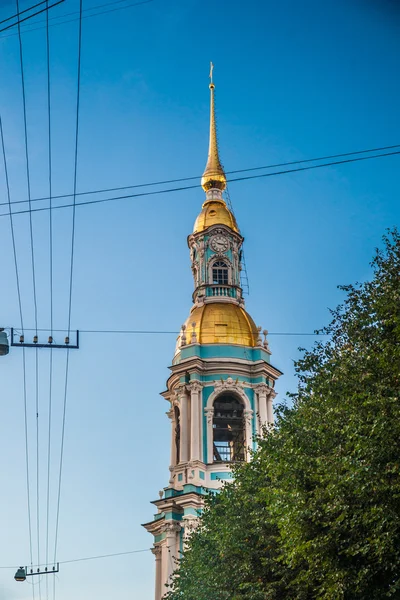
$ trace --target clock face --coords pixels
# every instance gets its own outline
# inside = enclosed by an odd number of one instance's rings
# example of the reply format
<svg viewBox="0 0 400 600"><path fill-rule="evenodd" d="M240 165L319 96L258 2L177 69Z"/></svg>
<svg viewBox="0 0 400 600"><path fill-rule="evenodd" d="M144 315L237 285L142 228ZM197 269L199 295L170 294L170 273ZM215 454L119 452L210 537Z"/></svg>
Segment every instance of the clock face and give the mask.
<svg viewBox="0 0 400 600"><path fill-rule="evenodd" d="M228 243L228 239L221 235L217 235L213 237L212 237L210 241L210 245L213 250L217 252L226 252L229 246L229 241Z"/></svg>

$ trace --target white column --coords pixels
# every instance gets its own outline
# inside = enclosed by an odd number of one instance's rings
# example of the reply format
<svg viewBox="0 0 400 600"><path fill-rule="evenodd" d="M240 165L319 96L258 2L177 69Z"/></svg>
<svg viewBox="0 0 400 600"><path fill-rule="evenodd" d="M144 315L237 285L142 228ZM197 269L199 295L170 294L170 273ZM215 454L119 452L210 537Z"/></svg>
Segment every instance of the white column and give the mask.
<svg viewBox="0 0 400 600"><path fill-rule="evenodd" d="M253 410L251 409L244 410L245 429L246 457L247 461L251 460L250 459L250 449L252 449L252 437L253 439L252 430L252 424Z"/></svg>
<svg viewBox="0 0 400 600"><path fill-rule="evenodd" d="M175 411L173 405L170 410L166 413L169 418L171 421L171 444L170 461L170 465L171 467L175 466L177 461L176 452L176 430Z"/></svg>
<svg viewBox="0 0 400 600"><path fill-rule="evenodd" d="M194 381L187 386L187 388L191 394L191 442L190 461L201 460L201 448L200 425L200 418L199 420L200 412L201 392L202 386L200 382Z"/></svg>
<svg viewBox="0 0 400 600"><path fill-rule="evenodd" d="M264 383L260 383L255 386L254 389L257 394L258 398L258 404L261 426L265 425L269 422L268 418L267 403L267 394L269 393L270 389L268 385Z"/></svg>
<svg viewBox="0 0 400 600"><path fill-rule="evenodd" d="M272 425L274 420L273 417L273 401L276 396L277 395L275 391L271 389L267 399L267 418L268 424Z"/></svg>
<svg viewBox="0 0 400 600"><path fill-rule="evenodd" d="M205 410L207 421L207 455L206 460L208 464L213 463L214 458L213 455L213 426L214 408L205 408Z"/></svg>
<svg viewBox="0 0 400 600"><path fill-rule="evenodd" d="M155 572L156 570L155 579L155 600L161 600L161 582L162 584L161 562L162 548L159 546L154 546L151 550L155 557Z"/></svg>
<svg viewBox="0 0 400 600"><path fill-rule="evenodd" d="M179 533L181 529L180 523L176 522L167 522L164 526L164 530L166 534L166 555L167 559L166 570L166 577L163 583L162 594L165 594L168 590L165 586L169 583L172 575L176 568L176 560L179 559Z"/></svg>
<svg viewBox="0 0 400 600"><path fill-rule="evenodd" d="M183 516L182 525L184 529L183 544L183 551L186 551L188 542L190 537L197 527L199 523L199 517L192 515Z"/></svg>
<svg viewBox="0 0 400 600"><path fill-rule="evenodd" d="M188 400L188 396L183 385L178 392L179 396L180 416L180 463L188 462L189 458L189 435Z"/></svg>

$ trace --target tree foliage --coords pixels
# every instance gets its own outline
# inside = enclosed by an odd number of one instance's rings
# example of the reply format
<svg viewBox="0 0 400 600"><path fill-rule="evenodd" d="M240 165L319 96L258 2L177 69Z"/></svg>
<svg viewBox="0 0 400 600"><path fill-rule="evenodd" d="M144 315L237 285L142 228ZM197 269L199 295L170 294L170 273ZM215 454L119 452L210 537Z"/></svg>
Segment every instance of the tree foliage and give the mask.
<svg viewBox="0 0 400 600"><path fill-rule="evenodd" d="M192 537L168 596L168 600L252 600L281 599L370 600L400 597L400 235L393 229L384 239L384 249L377 252L372 264L374 278L365 283L340 287L347 294L344 303L331 312L332 322L320 332L328 335L328 340L317 343L295 364L300 386L289 403L278 408L275 428L262 438L251 463L236 467L235 482L225 485L221 493L209 498L198 529Z"/></svg>

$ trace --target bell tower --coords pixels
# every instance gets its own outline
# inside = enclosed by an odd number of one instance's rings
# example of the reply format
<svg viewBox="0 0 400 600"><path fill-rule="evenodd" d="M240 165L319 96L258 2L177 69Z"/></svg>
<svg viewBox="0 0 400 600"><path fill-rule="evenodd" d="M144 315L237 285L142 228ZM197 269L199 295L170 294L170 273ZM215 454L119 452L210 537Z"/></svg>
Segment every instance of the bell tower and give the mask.
<svg viewBox="0 0 400 600"><path fill-rule="evenodd" d="M196 526L207 490L218 490L224 481L232 479L232 465L237 462L250 460L250 450L255 447L254 437L261 432L263 425L273 423L272 401L276 395L274 389L275 381L283 373L271 365L267 332L258 327L246 311L240 280L242 237L234 216L222 198L226 185L226 178L219 156L215 119L215 87L210 70L210 129L208 159L201 182L206 198L188 240L194 284L193 305L178 337L167 388L162 394L169 404L168 416L171 423L170 475L168 485L154 503L156 510L155 519L143 525L154 537L153 551L156 564L156 579L155 600L161 600L167 591L166 587L185 545L185 540Z"/></svg>

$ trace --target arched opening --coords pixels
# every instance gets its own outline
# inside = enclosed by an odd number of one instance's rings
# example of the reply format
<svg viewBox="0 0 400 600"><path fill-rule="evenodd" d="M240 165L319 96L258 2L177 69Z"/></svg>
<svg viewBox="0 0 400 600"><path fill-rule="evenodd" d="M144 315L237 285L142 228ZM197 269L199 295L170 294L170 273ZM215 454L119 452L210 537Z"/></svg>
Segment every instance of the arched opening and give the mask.
<svg viewBox="0 0 400 600"><path fill-rule="evenodd" d="M175 417L175 437L176 459L176 464L179 464L180 460L180 413L179 409L176 405L174 409Z"/></svg>
<svg viewBox="0 0 400 600"><path fill-rule="evenodd" d="M227 394L218 397L214 403L213 430L213 458L214 462L233 462L245 460L245 437L244 408L241 402L234 396Z"/></svg>
<svg viewBox="0 0 400 600"><path fill-rule="evenodd" d="M228 285L228 272L229 270L227 264L223 261L215 261L212 266L212 283L216 285Z"/></svg>

